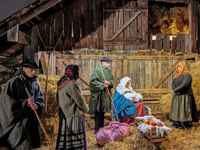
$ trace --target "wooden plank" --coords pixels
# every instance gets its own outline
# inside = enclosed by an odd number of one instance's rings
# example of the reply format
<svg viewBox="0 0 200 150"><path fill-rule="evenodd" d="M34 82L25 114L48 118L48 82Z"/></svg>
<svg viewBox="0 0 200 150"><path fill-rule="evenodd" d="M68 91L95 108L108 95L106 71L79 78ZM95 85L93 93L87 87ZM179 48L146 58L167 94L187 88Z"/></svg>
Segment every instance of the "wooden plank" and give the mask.
<svg viewBox="0 0 200 150"><path fill-rule="evenodd" d="M159 139L151 139L150 141L153 143L159 143L165 140L167 138L161 138Z"/></svg>
<svg viewBox="0 0 200 150"><path fill-rule="evenodd" d="M181 41L182 35L181 34L177 34L177 52L181 52Z"/></svg>
<svg viewBox="0 0 200 150"><path fill-rule="evenodd" d="M163 42L164 40L163 45L163 51L166 52L170 52L170 43L169 34L165 34L164 32L163 37Z"/></svg>
<svg viewBox="0 0 200 150"><path fill-rule="evenodd" d="M138 17L142 12L143 11L139 11L137 12L125 23L124 24L114 35L110 38L110 40L114 40L127 26L134 20L137 18L135 17Z"/></svg>
<svg viewBox="0 0 200 150"><path fill-rule="evenodd" d="M135 21L136 23L137 18L129 25L130 27L130 38L135 38L136 36L137 31L135 30L136 26ZM136 1L130 1L130 7L136 7ZM130 12L130 16L133 16L135 12L136 11L137 11L136 9L135 11L133 10L131 11ZM130 50L134 50L135 48L135 46L134 45L130 45Z"/></svg>
<svg viewBox="0 0 200 150"><path fill-rule="evenodd" d="M186 36L187 35L183 34L181 36L181 52L185 53L185 51L186 47L184 46L186 46L185 43Z"/></svg>
<svg viewBox="0 0 200 150"><path fill-rule="evenodd" d="M149 98L144 98L143 101L154 101L162 99L162 97L147 97Z"/></svg>
<svg viewBox="0 0 200 150"><path fill-rule="evenodd" d="M48 60L47 62L47 57L46 52L43 51L41 55L41 59L40 59L43 71L43 72L46 76L48 72L48 70L47 66L49 66L47 64Z"/></svg>
<svg viewBox="0 0 200 150"><path fill-rule="evenodd" d="M31 40L30 36L21 31L19 31L19 38L18 43L25 45L30 45L31 41Z"/></svg>
<svg viewBox="0 0 200 150"><path fill-rule="evenodd" d="M63 29L64 28L63 25L64 20L63 19L64 11L63 9L59 11L60 12L55 13L55 22L54 26L55 24L54 30L55 34L54 32L54 42L55 40L54 46L55 44L58 40ZM63 40L59 42L56 48L56 51L63 51L64 38L62 35Z"/></svg>
<svg viewBox="0 0 200 150"><path fill-rule="evenodd" d="M104 7L104 10L102 11L113 11L111 12L115 11L113 12L118 11L142 11L148 9L148 7L146 6L142 6L135 8L137 7L133 7L132 6L128 7L122 7L124 8L120 7Z"/></svg>
<svg viewBox="0 0 200 150"><path fill-rule="evenodd" d="M166 88L172 88L172 84L173 78L172 73L168 76L167 81L168 83L168 87ZM173 65L173 60L168 60L168 71Z"/></svg>
<svg viewBox="0 0 200 150"><path fill-rule="evenodd" d="M129 38L130 37L129 33L130 35L130 26L128 26L124 29L124 36L125 38ZM130 17L130 12L128 11L124 11L124 21L125 23L129 20L131 16ZM124 46L124 50L130 50L130 46L126 44ZM128 7L130 6L129 0L128 2L127 0L125 6ZM130 25L132 23L128 24Z"/></svg>
<svg viewBox="0 0 200 150"><path fill-rule="evenodd" d="M144 105L149 104L159 104L161 102L157 101L143 101L143 104L146 104ZM152 111L153 109L153 107L151 106Z"/></svg>
<svg viewBox="0 0 200 150"><path fill-rule="evenodd" d="M56 63L58 71L57 74L62 77L63 73L63 66L62 59L59 59L58 57L57 61L57 65Z"/></svg>
<svg viewBox="0 0 200 150"><path fill-rule="evenodd" d="M176 67L176 64L174 64L172 68L171 68L158 80L151 88L151 89L156 88L168 77L168 75L172 73ZM150 94L145 94L144 93L143 98L149 95Z"/></svg>
<svg viewBox="0 0 200 150"><path fill-rule="evenodd" d="M142 38L143 24L142 19L142 15L143 11L139 16L138 14L137 21L137 38L143 39ZM142 1L141 0L137 0L137 4L138 8L140 6L142 6ZM141 50L143 49L143 46L142 45L138 45L136 49Z"/></svg>
<svg viewBox="0 0 200 150"><path fill-rule="evenodd" d="M188 52L192 50L191 39L191 34L187 34L186 36L185 43L185 51L186 51ZM199 41L200 41L200 40L199 39Z"/></svg>
<svg viewBox="0 0 200 150"><path fill-rule="evenodd" d="M142 60L139 61L139 67L138 65L140 73L139 72L140 76L139 76L141 80L140 81L140 86L138 86L142 89L146 88L145 87L145 79L144 81L145 77L145 67L144 66L145 62Z"/></svg>
<svg viewBox="0 0 200 150"><path fill-rule="evenodd" d="M84 48L88 47L88 37L89 31L88 32L89 25L88 27L89 22L88 17L88 1L81 1L81 28L82 34L81 43L81 47L85 47Z"/></svg>
<svg viewBox="0 0 200 150"><path fill-rule="evenodd" d="M147 10L143 10L142 17L142 39L144 40L148 40L148 8ZM148 47L147 47L143 49L148 49ZM148 1L147 3L147 7L148 7ZM146 3L143 3L143 5L146 4Z"/></svg>
<svg viewBox="0 0 200 150"><path fill-rule="evenodd" d="M168 60L163 60L162 69L162 75L164 75L171 67L168 69ZM163 88L167 88L168 87L168 83L167 78L163 80L162 88L163 86Z"/></svg>
<svg viewBox="0 0 200 150"><path fill-rule="evenodd" d="M107 18L109 17L108 14L108 12L103 12L103 48L107 50L109 49L109 46L105 46L104 44L104 40L105 40L109 39L107 37L108 32L107 34L107 28L108 22Z"/></svg>
<svg viewBox="0 0 200 150"><path fill-rule="evenodd" d="M171 93L172 91L172 89L170 88L166 88L158 89L156 88L152 89L148 89L144 88L146 89L134 89L135 92L140 93Z"/></svg>
<svg viewBox="0 0 200 150"><path fill-rule="evenodd" d="M99 49L101 48L100 43L101 38L100 40L101 32L100 28L101 26L101 20L102 22L101 17L103 12L101 10L101 1L96 1L96 7L95 12L96 10L96 17L95 15L96 19L96 37L95 35L96 39L96 48Z"/></svg>
<svg viewBox="0 0 200 150"><path fill-rule="evenodd" d="M156 50L161 51L162 49L162 34L156 34Z"/></svg>
<svg viewBox="0 0 200 150"><path fill-rule="evenodd" d="M54 6L63 0L52 0L50 1L49 1L42 5L38 7L32 11L21 17L20 21L20 25L23 24L28 21L37 16L43 12Z"/></svg>
<svg viewBox="0 0 200 150"><path fill-rule="evenodd" d="M138 65L139 67L139 61L141 60L134 60L134 66L135 64L134 71L134 79L136 79L131 82L133 83L134 81L135 85L135 89L139 89L140 83L141 78L137 78L141 75L139 75L140 73Z"/></svg>
<svg viewBox="0 0 200 150"><path fill-rule="evenodd" d="M196 0L190 0L190 3L188 7L189 9L189 32L191 35L191 39L192 51L190 52L194 53L197 52L196 41Z"/></svg>
<svg viewBox="0 0 200 150"><path fill-rule="evenodd" d="M181 57L183 56L126 56L112 55L108 56L112 59L125 59L140 60L171 60L186 59L190 59L194 57L194 59L197 55L198 56L198 54L185 57L187 56ZM103 58L103 56L101 55L96 56L98 55L65 55L64 53L63 58L70 59L94 59L99 60Z"/></svg>
<svg viewBox="0 0 200 150"><path fill-rule="evenodd" d="M71 10L72 4L67 5L66 8L65 6L63 10L64 12L64 34L65 32L64 37L63 49L72 49L71 36L71 25L72 27L71 20L71 16L72 18L71 14L72 14Z"/></svg>
<svg viewBox="0 0 200 150"><path fill-rule="evenodd" d="M128 62L128 60L124 60L126 59L122 60L123 64L123 77L126 77L128 74L127 70L128 72L127 68Z"/></svg>
<svg viewBox="0 0 200 150"><path fill-rule="evenodd" d="M173 37L172 40L171 53L171 54L175 54L176 49L177 45L177 38L175 37Z"/></svg>
<svg viewBox="0 0 200 150"><path fill-rule="evenodd" d="M8 23L8 28L9 28L7 32L7 41L10 42L18 42L19 38L19 19L16 19Z"/></svg>
<svg viewBox="0 0 200 150"><path fill-rule="evenodd" d="M109 13L108 15L107 22L107 26L106 24L107 30L107 40L109 40L112 36L114 33L114 26L113 28L114 22L113 13ZM113 45L109 45L109 49L107 50L113 50Z"/></svg>

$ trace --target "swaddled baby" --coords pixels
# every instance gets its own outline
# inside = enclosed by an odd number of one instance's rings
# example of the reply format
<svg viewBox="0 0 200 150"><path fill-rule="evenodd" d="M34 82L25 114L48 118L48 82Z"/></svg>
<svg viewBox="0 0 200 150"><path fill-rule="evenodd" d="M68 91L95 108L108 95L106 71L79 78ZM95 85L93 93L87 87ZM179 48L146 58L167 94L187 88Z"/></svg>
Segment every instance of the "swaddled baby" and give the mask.
<svg viewBox="0 0 200 150"><path fill-rule="evenodd" d="M133 91L132 87L129 87L129 89L127 88L125 88L125 94L124 95L125 97L133 102L138 102L143 100L143 98L141 94L139 93L135 93L137 92Z"/></svg>

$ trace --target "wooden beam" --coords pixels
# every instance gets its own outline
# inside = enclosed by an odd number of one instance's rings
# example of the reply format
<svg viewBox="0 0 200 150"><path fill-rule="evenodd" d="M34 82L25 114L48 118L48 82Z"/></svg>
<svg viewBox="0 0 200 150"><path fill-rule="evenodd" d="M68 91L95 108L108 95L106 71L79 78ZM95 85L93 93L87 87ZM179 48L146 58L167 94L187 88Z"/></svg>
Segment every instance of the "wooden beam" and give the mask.
<svg viewBox="0 0 200 150"><path fill-rule="evenodd" d="M139 15L143 12L141 11L137 11L124 25L112 36L110 40L114 40L127 26L135 20L138 16Z"/></svg>
<svg viewBox="0 0 200 150"><path fill-rule="evenodd" d="M0 29L0 37L6 34L7 32L7 27L3 27L5 28Z"/></svg>
<svg viewBox="0 0 200 150"><path fill-rule="evenodd" d="M40 59L43 71L43 72L46 76L48 72L47 63L47 56L46 52L43 51L41 55L41 59Z"/></svg>
<svg viewBox="0 0 200 150"><path fill-rule="evenodd" d="M9 28L7 32L7 41L10 42L18 42L19 38L19 19L16 19L8 23L8 28Z"/></svg>
<svg viewBox="0 0 200 150"><path fill-rule="evenodd" d="M20 25L25 23L35 17L47 10L57 4L63 0L51 0L46 3L40 6L27 14L22 17L20 21Z"/></svg>
<svg viewBox="0 0 200 150"><path fill-rule="evenodd" d="M21 31L19 31L19 38L18 43L25 45L30 45L31 41L31 37L23 32Z"/></svg>
<svg viewBox="0 0 200 150"><path fill-rule="evenodd" d="M125 56L113 55L108 56L113 60L119 60L123 59L132 60L177 60L182 59L182 56L158 56L160 55L156 56ZM62 58L69 59L84 59L88 60L90 59L99 60L103 58L103 55L64 55L66 54L62 55L64 57ZM189 57L193 56L192 54L191 56L187 56ZM185 55L183 58L184 60Z"/></svg>
<svg viewBox="0 0 200 150"><path fill-rule="evenodd" d="M119 7L105 7L104 6L103 11L113 11L111 12L116 11L140 11L146 9L148 9L148 7L144 6L138 6L137 8L135 7L123 7L125 8Z"/></svg>
<svg viewBox="0 0 200 150"><path fill-rule="evenodd" d="M172 91L172 89L171 88L167 88L157 89L153 88L155 89L134 89L135 92L140 93L171 93Z"/></svg>

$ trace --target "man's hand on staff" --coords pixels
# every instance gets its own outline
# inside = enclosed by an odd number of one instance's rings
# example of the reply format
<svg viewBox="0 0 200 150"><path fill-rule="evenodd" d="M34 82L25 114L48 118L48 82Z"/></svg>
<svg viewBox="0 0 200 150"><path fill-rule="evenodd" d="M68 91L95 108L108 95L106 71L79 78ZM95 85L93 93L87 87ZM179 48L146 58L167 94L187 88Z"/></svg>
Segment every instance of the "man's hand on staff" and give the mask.
<svg viewBox="0 0 200 150"><path fill-rule="evenodd" d="M33 96L29 98L28 97L28 102L27 106L30 107L31 107L32 110L36 110L38 108L37 104L34 103L34 101Z"/></svg>
<svg viewBox="0 0 200 150"><path fill-rule="evenodd" d="M110 85L110 82L106 80L103 81L105 85Z"/></svg>
<svg viewBox="0 0 200 150"><path fill-rule="evenodd" d="M105 88L109 87L110 83L110 82L106 80L102 81L104 82L104 88Z"/></svg>

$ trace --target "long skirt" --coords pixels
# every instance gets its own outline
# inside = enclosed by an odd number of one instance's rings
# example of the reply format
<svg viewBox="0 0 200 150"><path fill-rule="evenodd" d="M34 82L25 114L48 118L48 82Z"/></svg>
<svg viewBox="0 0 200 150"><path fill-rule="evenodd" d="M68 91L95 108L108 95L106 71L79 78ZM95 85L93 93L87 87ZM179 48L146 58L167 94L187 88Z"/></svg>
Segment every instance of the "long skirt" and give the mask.
<svg viewBox="0 0 200 150"><path fill-rule="evenodd" d="M198 115L197 113L195 101L193 95L174 95L173 99L172 100L170 113L170 117L169 117L171 122L175 123L188 122L198 122Z"/></svg>
<svg viewBox="0 0 200 150"><path fill-rule="evenodd" d="M81 116L68 118L64 118L60 119L59 125L59 129L57 141L56 150L87 150L86 132L85 119L84 115L82 114Z"/></svg>

